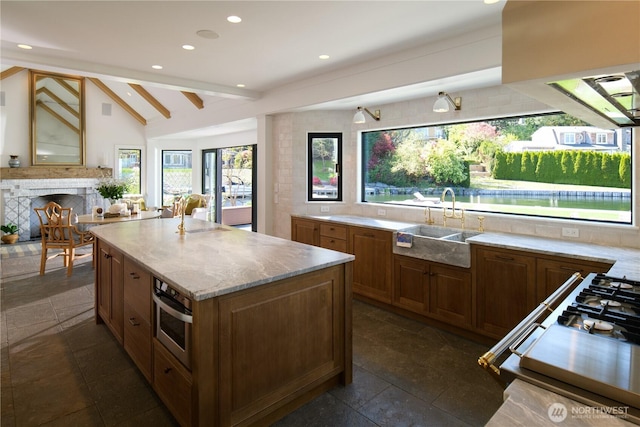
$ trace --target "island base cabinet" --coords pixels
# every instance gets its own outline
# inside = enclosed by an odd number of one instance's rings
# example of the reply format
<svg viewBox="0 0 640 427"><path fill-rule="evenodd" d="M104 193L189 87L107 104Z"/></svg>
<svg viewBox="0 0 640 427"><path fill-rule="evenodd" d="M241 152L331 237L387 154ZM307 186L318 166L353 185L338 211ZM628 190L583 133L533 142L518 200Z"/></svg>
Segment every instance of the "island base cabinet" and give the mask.
<svg viewBox="0 0 640 427"><path fill-rule="evenodd" d="M123 254L112 247L99 240L96 247L97 254L96 271L96 304L95 306L97 323L104 322L121 345L123 343L124 329L124 315L123 311L124 307L123 276Z"/></svg>
<svg viewBox="0 0 640 427"><path fill-rule="evenodd" d="M152 286L151 275L148 271L126 257L124 257L124 348L147 379L152 382L152 332L151 325L152 313L151 292Z"/></svg>
<svg viewBox="0 0 640 427"><path fill-rule="evenodd" d="M280 407L285 405L299 394L311 391L320 384L351 368L345 361L345 347L349 346L350 340L345 341L345 295L343 266L310 273L269 286L257 288L221 297L219 301L220 391L220 425L252 425Z"/></svg>
<svg viewBox="0 0 640 427"><path fill-rule="evenodd" d="M153 388L164 403L181 426L185 427L192 425L192 390L193 392L191 373L165 349L161 343L153 339L154 357Z"/></svg>
<svg viewBox="0 0 640 427"><path fill-rule="evenodd" d="M152 359L151 328L149 323L141 319L136 310L132 309L130 305L125 302L124 309L125 322L124 329L124 347L126 351L148 381L152 382L152 374L151 370L152 364Z"/></svg>

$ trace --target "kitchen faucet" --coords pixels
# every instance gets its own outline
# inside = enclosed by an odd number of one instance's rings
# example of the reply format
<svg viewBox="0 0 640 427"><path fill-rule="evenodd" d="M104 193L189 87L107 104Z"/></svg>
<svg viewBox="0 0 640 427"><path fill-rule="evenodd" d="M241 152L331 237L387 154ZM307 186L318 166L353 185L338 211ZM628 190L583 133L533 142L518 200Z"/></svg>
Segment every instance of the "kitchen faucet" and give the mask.
<svg viewBox="0 0 640 427"><path fill-rule="evenodd" d="M457 214L455 207L455 194L453 189L447 186L444 190L441 197L441 202L444 202L447 194L450 193L452 198L452 205L449 211L446 206L443 206L443 226L447 227L446 226L446 222L447 218L459 219L461 222L461 228L465 229L464 228L464 209L461 209Z"/></svg>

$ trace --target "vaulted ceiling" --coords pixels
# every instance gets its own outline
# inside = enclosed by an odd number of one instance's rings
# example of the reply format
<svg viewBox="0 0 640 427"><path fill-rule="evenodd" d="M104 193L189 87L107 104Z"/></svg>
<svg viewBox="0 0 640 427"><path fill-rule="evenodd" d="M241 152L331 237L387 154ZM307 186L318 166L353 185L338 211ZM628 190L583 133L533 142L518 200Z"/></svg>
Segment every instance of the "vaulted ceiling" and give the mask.
<svg viewBox="0 0 640 427"><path fill-rule="evenodd" d="M90 77L95 84L120 99L146 123L184 116L201 107L205 109L219 103L239 103L254 102L286 85L332 72L370 63L375 59L451 37L476 29L499 24L503 4L485 5L482 0L463 1L12 1L3 0L1 6L1 70L6 75L13 66L68 73ZM377 102L402 100L424 95L419 86L408 90L402 88L377 94ZM324 107L354 108L356 100L328 100ZM495 73L490 76L477 76L477 86L495 77ZM231 15L239 16L243 22L233 24L226 20ZM426 82L421 86L431 92L436 90ZM32 50L19 49L18 44L30 45ZM152 65L162 65L162 70L153 70ZM193 50L184 50L184 44L193 46ZM320 59L319 55L328 55L329 59Z"/></svg>

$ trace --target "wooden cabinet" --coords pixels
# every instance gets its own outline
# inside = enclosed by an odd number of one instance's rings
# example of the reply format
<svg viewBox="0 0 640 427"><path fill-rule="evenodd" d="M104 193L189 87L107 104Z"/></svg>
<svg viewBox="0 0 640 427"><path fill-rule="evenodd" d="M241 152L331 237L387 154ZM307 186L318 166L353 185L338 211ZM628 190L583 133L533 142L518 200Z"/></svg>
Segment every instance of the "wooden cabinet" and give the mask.
<svg viewBox="0 0 640 427"><path fill-rule="evenodd" d="M124 333L124 318L123 271L123 254L101 241L97 241L96 280L96 322L102 321L107 325L117 339L122 345Z"/></svg>
<svg viewBox="0 0 640 427"><path fill-rule="evenodd" d="M592 261L587 261L564 258L555 258L551 259L545 258L537 258L536 263L537 298L539 302L543 301L576 272L580 273L583 277L592 272L601 273L606 272L612 266L610 264Z"/></svg>
<svg viewBox="0 0 640 427"><path fill-rule="evenodd" d="M429 263L423 260L399 255L394 255L394 276L395 280L393 296L393 304L399 307L421 314L427 314L429 310Z"/></svg>
<svg viewBox="0 0 640 427"><path fill-rule="evenodd" d="M124 347L127 352L150 383L152 379L152 305L151 301L152 277L148 271L129 259L124 257Z"/></svg>
<svg viewBox="0 0 640 427"><path fill-rule="evenodd" d="M348 234L348 227L346 226L327 223L319 223L320 237L320 246L327 249L330 249L342 252L348 252L348 246L347 242Z"/></svg>
<svg viewBox="0 0 640 427"><path fill-rule="evenodd" d="M480 332L495 338L501 338L505 335L525 317L538 303L536 294L535 271L536 262L535 257L528 254L514 251L472 246L472 263L475 267L476 303L476 326Z"/></svg>
<svg viewBox="0 0 640 427"><path fill-rule="evenodd" d="M470 327L472 324L472 306L473 298L471 282L471 274L469 269L430 263L430 284L429 311L431 316L445 322L456 326L465 327Z"/></svg>
<svg viewBox="0 0 640 427"><path fill-rule="evenodd" d="M311 245L319 246L320 242L318 221L308 219L292 218L291 228L291 239L294 241Z"/></svg>
<svg viewBox="0 0 640 427"><path fill-rule="evenodd" d="M398 255L394 255L394 275L395 283L393 295L393 305L460 327L470 327L472 323L472 303L471 274L468 269L448 266L419 259Z"/></svg>
<svg viewBox="0 0 640 427"><path fill-rule="evenodd" d="M191 373L172 355L168 352L160 342L154 339L153 344L154 353L153 388L181 426L188 426L192 425L192 396L193 390Z"/></svg>
<svg viewBox="0 0 640 427"><path fill-rule="evenodd" d="M392 245L392 232L355 226L349 226L349 241L350 251L355 257L353 272L353 292L386 303L391 303L392 297L393 262Z"/></svg>

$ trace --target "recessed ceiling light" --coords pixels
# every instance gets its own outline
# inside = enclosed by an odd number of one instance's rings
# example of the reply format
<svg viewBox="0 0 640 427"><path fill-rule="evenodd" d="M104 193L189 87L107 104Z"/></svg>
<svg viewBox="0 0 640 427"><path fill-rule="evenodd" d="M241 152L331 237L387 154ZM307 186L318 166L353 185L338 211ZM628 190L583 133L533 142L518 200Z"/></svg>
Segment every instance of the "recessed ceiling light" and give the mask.
<svg viewBox="0 0 640 427"><path fill-rule="evenodd" d="M32 46L24 44L18 44L17 46L22 49L29 50L33 49L32 48Z"/></svg>
<svg viewBox="0 0 640 427"><path fill-rule="evenodd" d="M239 23L243 20L239 17L234 15L227 17L227 21L231 23Z"/></svg>
<svg viewBox="0 0 640 427"><path fill-rule="evenodd" d="M163 68L163 66L159 65L152 65L152 68L158 70L164 69Z"/></svg>
<svg viewBox="0 0 640 427"><path fill-rule="evenodd" d="M321 55L319 55L319 59L324 60L329 59L330 57L329 55L323 54Z"/></svg>
<svg viewBox="0 0 640 427"><path fill-rule="evenodd" d="M244 88L245 86L245 84L237 84L236 86L239 88Z"/></svg>
<svg viewBox="0 0 640 427"><path fill-rule="evenodd" d="M494 4L499 2L501 0L484 0L484 4Z"/></svg>
<svg viewBox="0 0 640 427"><path fill-rule="evenodd" d="M185 50L194 50L195 48L194 46L187 44L183 45L182 44L182 48Z"/></svg>
<svg viewBox="0 0 640 427"><path fill-rule="evenodd" d="M197 35L203 38L210 39L215 39L219 38L219 36L215 31L209 30L203 29L205 30L200 30L196 32Z"/></svg>

